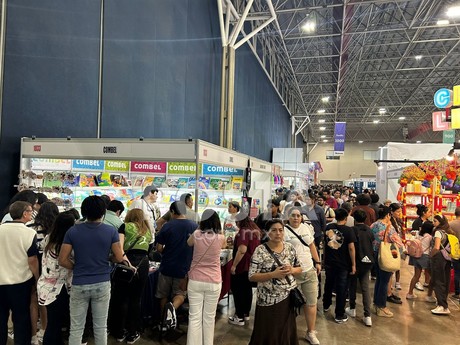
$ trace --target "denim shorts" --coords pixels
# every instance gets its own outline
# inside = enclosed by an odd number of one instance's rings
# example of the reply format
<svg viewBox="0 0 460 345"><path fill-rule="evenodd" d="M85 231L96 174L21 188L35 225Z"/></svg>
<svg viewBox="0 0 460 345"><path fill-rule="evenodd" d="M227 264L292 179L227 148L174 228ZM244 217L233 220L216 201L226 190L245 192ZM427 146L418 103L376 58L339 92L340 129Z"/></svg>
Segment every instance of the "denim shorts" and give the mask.
<svg viewBox="0 0 460 345"><path fill-rule="evenodd" d="M302 272L300 276L296 280L298 286L302 292L306 300L306 306L314 306L317 304L318 292L318 278L317 274L316 269L309 270L311 271Z"/></svg>
<svg viewBox="0 0 460 345"><path fill-rule="evenodd" d="M429 267L429 260L430 262L429 255L427 254L423 254L422 257L418 258L410 257L409 260L409 265L411 265L415 267L415 268L424 269L428 269Z"/></svg>

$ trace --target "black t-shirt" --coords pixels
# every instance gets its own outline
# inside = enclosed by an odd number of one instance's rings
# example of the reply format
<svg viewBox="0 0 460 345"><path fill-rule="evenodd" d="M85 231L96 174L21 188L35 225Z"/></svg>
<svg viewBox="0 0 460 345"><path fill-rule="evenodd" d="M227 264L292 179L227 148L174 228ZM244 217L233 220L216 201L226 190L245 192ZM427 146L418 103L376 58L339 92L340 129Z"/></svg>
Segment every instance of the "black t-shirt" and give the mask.
<svg viewBox="0 0 460 345"><path fill-rule="evenodd" d="M415 219L412 224L412 228L411 228L413 231L420 230L423 223L423 221L420 217L416 219Z"/></svg>
<svg viewBox="0 0 460 345"><path fill-rule="evenodd" d="M335 223L331 223L326 226L326 229L324 238L325 246L324 244L325 256L325 268L336 268L351 271L351 261L348 248L348 244L356 242L356 238L353 229L345 225L339 225Z"/></svg>

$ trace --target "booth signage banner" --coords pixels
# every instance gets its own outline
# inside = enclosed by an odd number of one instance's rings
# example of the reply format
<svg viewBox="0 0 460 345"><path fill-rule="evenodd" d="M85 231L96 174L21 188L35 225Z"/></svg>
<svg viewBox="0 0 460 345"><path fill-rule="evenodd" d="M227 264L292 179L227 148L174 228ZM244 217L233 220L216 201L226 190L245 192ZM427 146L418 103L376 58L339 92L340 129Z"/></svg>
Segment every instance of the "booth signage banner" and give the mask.
<svg viewBox="0 0 460 345"><path fill-rule="evenodd" d="M131 172L143 172L148 173L165 174L167 166L166 162L153 162L137 161L135 162L131 162Z"/></svg>
<svg viewBox="0 0 460 345"><path fill-rule="evenodd" d="M212 165L208 164L203 164L203 176L213 175L222 176L242 176L244 175L244 171L243 169L239 169L221 166Z"/></svg>
<svg viewBox="0 0 460 345"><path fill-rule="evenodd" d="M104 160L91 160L77 159L72 161L72 169L79 170L104 170Z"/></svg>
<svg viewBox="0 0 460 345"><path fill-rule="evenodd" d="M72 165L72 160L66 159L55 159L35 158L31 158L31 169L34 170L70 170Z"/></svg>
<svg viewBox="0 0 460 345"><path fill-rule="evenodd" d="M196 173L196 163L192 162L169 162L167 166L167 170L168 174L183 175L195 175Z"/></svg>
<svg viewBox="0 0 460 345"><path fill-rule="evenodd" d="M451 144L455 143L455 130L445 130L447 131L443 131L443 143Z"/></svg>
<svg viewBox="0 0 460 345"><path fill-rule="evenodd" d="M343 155L344 153L345 140L346 126L346 122L336 122L335 124L334 137L334 155Z"/></svg>
<svg viewBox="0 0 460 345"><path fill-rule="evenodd" d="M128 161L122 161L114 160L116 161L110 160L106 160L105 163L105 171L122 172L128 172L130 167L130 162Z"/></svg>
<svg viewBox="0 0 460 345"><path fill-rule="evenodd" d="M439 112L433 112L432 117L433 131L442 131L451 129L451 123L446 121L446 112L442 111L437 111Z"/></svg>

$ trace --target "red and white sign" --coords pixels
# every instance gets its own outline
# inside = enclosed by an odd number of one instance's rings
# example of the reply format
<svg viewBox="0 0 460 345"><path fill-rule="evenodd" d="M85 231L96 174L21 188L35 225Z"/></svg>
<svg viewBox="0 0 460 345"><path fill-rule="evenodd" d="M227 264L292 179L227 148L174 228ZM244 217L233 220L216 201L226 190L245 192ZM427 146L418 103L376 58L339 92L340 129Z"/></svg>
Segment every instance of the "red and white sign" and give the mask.
<svg viewBox="0 0 460 345"><path fill-rule="evenodd" d="M138 162L131 162L131 172L138 172L151 173L162 174L166 174L166 166L167 168L166 162L150 162L140 161Z"/></svg>
<svg viewBox="0 0 460 345"><path fill-rule="evenodd" d="M450 122L446 122L446 113L442 111L438 112L433 112L432 116L433 130L434 131L442 131L451 129L451 124Z"/></svg>

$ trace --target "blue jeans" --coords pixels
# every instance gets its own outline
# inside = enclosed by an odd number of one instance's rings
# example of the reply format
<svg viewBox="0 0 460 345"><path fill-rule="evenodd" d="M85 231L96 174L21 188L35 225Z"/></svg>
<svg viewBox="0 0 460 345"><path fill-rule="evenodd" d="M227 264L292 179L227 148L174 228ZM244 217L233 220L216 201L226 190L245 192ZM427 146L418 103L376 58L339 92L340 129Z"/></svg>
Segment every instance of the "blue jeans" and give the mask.
<svg viewBox="0 0 460 345"><path fill-rule="evenodd" d="M86 320L86 316L89 304L91 303L94 335L96 345L107 345L107 321L111 287L110 282L108 281L94 284L82 285L73 285L71 290L70 299L70 311L71 325L69 341L69 345L81 345L82 337Z"/></svg>
<svg viewBox="0 0 460 345"><path fill-rule="evenodd" d="M385 308L387 299L388 291L388 285L391 277L393 273L384 271L380 269L378 261L378 252L374 252L375 262L374 266L376 270L376 277L377 277L374 288L374 305L380 308Z"/></svg>

